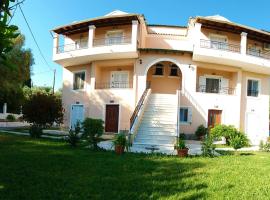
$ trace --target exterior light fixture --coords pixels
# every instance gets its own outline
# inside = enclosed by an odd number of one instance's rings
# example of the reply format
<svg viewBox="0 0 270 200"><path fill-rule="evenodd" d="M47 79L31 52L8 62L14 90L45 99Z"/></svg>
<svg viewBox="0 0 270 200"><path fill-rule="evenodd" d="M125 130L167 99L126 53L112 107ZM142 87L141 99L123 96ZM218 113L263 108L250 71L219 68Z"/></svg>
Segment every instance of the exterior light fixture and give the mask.
<svg viewBox="0 0 270 200"><path fill-rule="evenodd" d="M139 59L139 63L142 64L142 59Z"/></svg>

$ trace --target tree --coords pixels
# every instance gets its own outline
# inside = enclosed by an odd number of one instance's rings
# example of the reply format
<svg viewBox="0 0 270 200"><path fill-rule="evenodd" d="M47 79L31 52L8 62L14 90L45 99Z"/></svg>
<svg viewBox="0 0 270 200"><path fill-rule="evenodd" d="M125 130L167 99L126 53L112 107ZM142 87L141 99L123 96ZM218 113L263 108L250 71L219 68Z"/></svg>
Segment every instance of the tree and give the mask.
<svg viewBox="0 0 270 200"><path fill-rule="evenodd" d="M6 54L12 49L13 45L13 44L12 40L16 38L19 34L18 31L18 27L14 25L10 25L8 24L8 20L11 15L11 11L12 9L10 6L10 2L15 2L15 0L1 0L0 3L0 63L5 63L5 65L9 65L9 63L7 61Z"/></svg>
<svg viewBox="0 0 270 200"><path fill-rule="evenodd" d="M30 49L25 49L24 46L25 38L22 34L15 39L13 39L13 49L6 54L6 58L10 65L8 68L5 64L0 62L0 73L6 75L1 77L0 82L1 87L0 88L0 104L8 102L8 112L17 113L20 111L20 107L24 101L24 97L22 87L25 85L29 85L29 82L31 82L31 67L34 63L33 55Z"/></svg>
<svg viewBox="0 0 270 200"><path fill-rule="evenodd" d="M58 124L61 124L63 120L63 111L61 99L57 98L55 95L49 94L38 93L30 96L30 97L25 103L23 107L23 118L28 122L35 126L42 128L48 127L53 125L54 122Z"/></svg>

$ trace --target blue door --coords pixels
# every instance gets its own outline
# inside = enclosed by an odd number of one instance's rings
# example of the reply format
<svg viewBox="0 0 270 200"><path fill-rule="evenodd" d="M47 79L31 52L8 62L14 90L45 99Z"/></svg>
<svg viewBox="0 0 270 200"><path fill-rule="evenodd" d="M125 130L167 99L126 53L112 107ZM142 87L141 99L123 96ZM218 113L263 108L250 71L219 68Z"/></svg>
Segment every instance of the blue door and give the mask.
<svg viewBox="0 0 270 200"><path fill-rule="evenodd" d="M84 109L83 105L72 105L71 110L71 121L70 128L73 129L74 129L75 125L76 125L77 121L82 122L83 122L84 118Z"/></svg>

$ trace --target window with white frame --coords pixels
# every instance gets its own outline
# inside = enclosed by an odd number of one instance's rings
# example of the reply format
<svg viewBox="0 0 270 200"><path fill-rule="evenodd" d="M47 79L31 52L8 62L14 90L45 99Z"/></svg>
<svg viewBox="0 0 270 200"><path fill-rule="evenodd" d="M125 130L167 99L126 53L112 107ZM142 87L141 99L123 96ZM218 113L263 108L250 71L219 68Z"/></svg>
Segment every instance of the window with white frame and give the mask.
<svg viewBox="0 0 270 200"><path fill-rule="evenodd" d="M128 71L115 71L111 72L111 88L129 88L129 75Z"/></svg>
<svg viewBox="0 0 270 200"><path fill-rule="evenodd" d="M162 76L163 75L164 67L162 64L156 64L155 69L154 75L157 75Z"/></svg>
<svg viewBox="0 0 270 200"><path fill-rule="evenodd" d="M108 31L106 34L106 45L110 45L119 44L123 43L123 31L119 30L115 31Z"/></svg>
<svg viewBox="0 0 270 200"><path fill-rule="evenodd" d="M258 97L259 93L259 80L249 79L248 78L247 87L247 96L256 97Z"/></svg>
<svg viewBox="0 0 270 200"><path fill-rule="evenodd" d="M75 72L74 75L73 89L76 90L84 89L85 76L85 72L83 71L79 72Z"/></svg>
<svg viewBox="0 0 270 200"><path fill-rule="evenodd" d="M180 110L180 116L179 114L180 118L180 123L184 123L183 124L187 123L191 123L192 121L192 111L191 107L181 107Z"/></svg>
<svg viewBox="0 0 270 200"><path fill-rule="evenodd" d="M213 93L218 93L229 94L229 79L220 76L208 75L203 75L205 76L200 76L199 79L198 91L200 92Z"/></svg>

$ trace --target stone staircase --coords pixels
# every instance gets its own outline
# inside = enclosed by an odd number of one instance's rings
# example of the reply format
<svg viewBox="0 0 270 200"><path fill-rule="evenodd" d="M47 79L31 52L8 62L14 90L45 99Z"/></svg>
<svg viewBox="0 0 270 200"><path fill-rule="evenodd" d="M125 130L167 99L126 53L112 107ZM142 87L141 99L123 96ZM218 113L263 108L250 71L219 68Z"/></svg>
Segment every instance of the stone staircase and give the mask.
<svg viewBox="0 0 270 200"><path fill-rule="evenodd" d="M141 122L139 126L138 131L133 144L133 148L144 148L148 149L155 148L165 150L173 150L174 144L176 139L177 117L177 95L173 94L160 94L154 93L150 95L144 114L143 114Z"/></svg>

